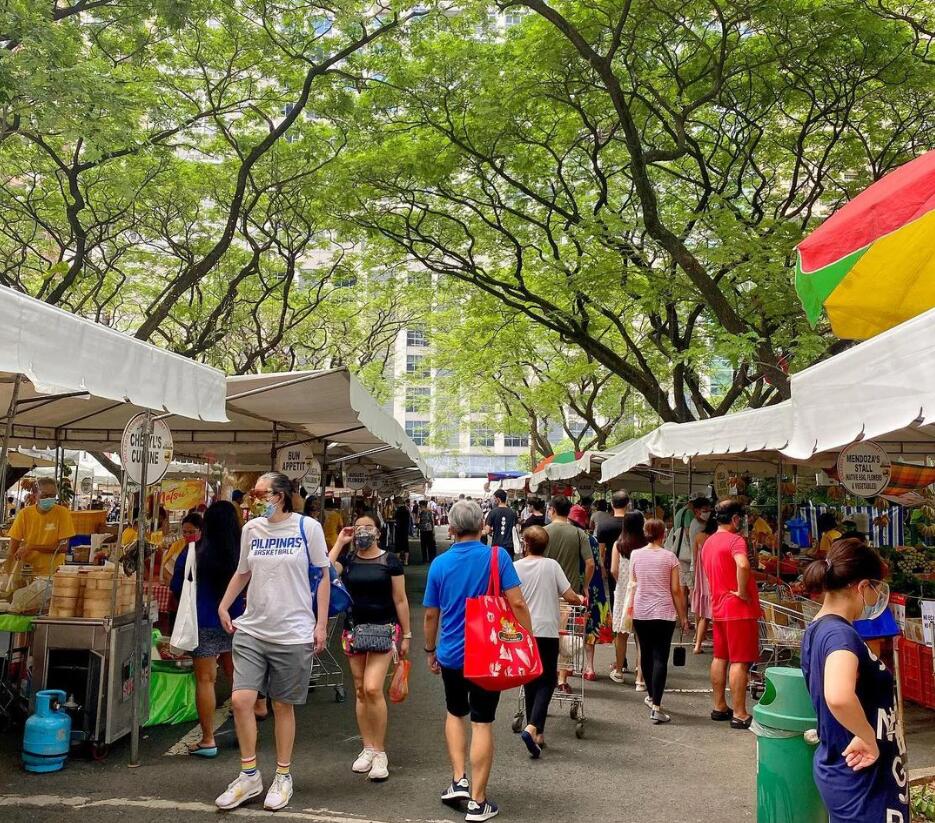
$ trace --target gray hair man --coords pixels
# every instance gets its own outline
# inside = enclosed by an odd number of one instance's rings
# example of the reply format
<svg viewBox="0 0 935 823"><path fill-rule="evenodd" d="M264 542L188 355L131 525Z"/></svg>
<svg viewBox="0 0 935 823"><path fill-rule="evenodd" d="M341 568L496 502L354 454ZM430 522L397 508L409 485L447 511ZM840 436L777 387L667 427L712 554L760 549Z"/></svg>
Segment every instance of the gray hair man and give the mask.
<svg viewBox="0 0 935 823"><path fill-rule="evenodd" d="M497 815L499 809L487 798L487 785L492 766L494 748L492 727L501 693L488 691L464 679L464 644L466 600L486 593L490 579L492 552L497 551L501 591L509 603L518 622L531 633L532 629L530 613L520 587L520 581L508 552L500 547L489 548L479 540L485 524L483 513L477 502L460 500L453 505L449 514L449 530L454 541L450 549L435 559L429 569L424 600L426 609L424 621L425 651L430 672L441 675L444 684L447 712L445 730L453 777L450 785L441 796L442 802L453 806L467 800L466 822L481 823ZM467 716L471 721L470 759L472 781L468 780L466 765L468 745Z"/></svg>

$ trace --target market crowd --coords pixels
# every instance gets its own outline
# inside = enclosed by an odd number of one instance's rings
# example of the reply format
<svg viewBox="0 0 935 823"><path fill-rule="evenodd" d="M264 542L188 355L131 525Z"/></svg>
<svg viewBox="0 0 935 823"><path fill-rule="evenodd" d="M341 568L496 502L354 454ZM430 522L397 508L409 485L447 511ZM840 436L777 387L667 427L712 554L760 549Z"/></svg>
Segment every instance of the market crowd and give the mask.
<svg viewBox="0 0 935 823"><path fill-rule="evenodd" d="M362 750L348 768L377 782L390 778L386 681L395 661L394 683L410 657L413 634L404 579L411 537L418 533L422 558L429 566L424 598L423 649L428 669L442 679L445 703L444 731L452 777L439 796L442 803L463 808L466 821L487 821L500 812L487 792L493 769L493 729L501 696L465 676L466 602L487 592L493 568L514 619L533 639L543 665L541 673L524 684L525 718L519 737L532 760L544 756L547 713L553 697L572 694L569 666L560 656L560 638L571 609L584 613L583 679L593 682L595 646L614 644L610 680L645 693L646 721L657 726L673 721L663 706L674 635L679 630L678 647L701 655L711 646L712 721L743 731L752 725L747 699L750 668L760 660L760 602L750 544L744 534L748 514L741 499L696 497L665 523L660 511L640 511L622 491L609 500L529 499L521 512L498 490L485 505L463 498L449 506L425 499L411 506L400 498L376 512L361 505L347 521L337 500L301 499L285 474L262 474L253 488L189 513L181 522L180 537L163 555L161 571L175 597L196 613L197 635L192 647L201 738L189 748L192 757L218 757L213 725L217 671L232 679L232 706L241 761L237 775L215 801L219 809L232 810L263 793L266 810L284 809L292 798L295 706L305 704L314 656L325 648L332 599L347 598L341 645L352 675ZM908 821L905 749L897 720L892 676L861 640L853 622L878 617L888 604L887 568L859 535L842 533L827 522L804 574L804 586L823 601L803 640L802 667L818 719L819 744L813 774L832 821ZM33 503L18 511L10 530L12 559L52 571L72 530L53 481L41 480ZM277 760L271 781L264 781L257 760L258 722L272 712ZM437 555L435 530L444 523L453 544ZM762 540L770 527L758 520L751 531ZM136 533L122 535L124 546L132 545Z"/></svg>

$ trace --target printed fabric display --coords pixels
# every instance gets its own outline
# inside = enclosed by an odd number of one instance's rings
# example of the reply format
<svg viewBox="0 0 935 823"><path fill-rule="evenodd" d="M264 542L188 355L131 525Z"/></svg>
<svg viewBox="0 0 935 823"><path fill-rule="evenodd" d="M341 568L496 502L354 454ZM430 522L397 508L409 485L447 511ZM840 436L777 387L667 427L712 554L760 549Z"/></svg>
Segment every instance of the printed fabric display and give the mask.
<svg viewBox="0 0 935 823"><path fill-rule="evenodd" d="M504 691L530 682L542 674L542 664L534 638L517 621L506 599L501 596L498 551L494 547L491 553L490 580L487 594L466 600L464 677L487 691Z"/></svg>

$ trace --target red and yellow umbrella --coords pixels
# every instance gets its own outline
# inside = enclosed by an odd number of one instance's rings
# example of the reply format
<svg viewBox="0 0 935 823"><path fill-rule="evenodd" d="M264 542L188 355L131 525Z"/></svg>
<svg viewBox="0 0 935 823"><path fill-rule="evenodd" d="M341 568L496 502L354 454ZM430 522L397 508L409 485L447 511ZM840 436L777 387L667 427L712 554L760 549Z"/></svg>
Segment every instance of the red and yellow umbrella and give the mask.
<svg viewBox="0 0 935 823"><path fill-rule="evenodd" d="M824 309L828 316L835 334L842 339L867 339L935 306L935 151L930 151L880 179L836 212L798 246L796 289L811 323L815 325Z"/></svg>

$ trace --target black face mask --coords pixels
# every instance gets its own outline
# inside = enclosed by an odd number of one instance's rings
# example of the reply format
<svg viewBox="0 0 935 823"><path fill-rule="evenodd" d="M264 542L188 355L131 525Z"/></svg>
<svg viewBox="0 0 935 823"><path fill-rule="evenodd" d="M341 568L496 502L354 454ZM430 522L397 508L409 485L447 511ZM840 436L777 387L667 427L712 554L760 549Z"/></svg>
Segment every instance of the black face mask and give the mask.
<svg viewBox="0 0 935 823"><path fill-rule="evenodd" d="M354 539L355 548L359 550L364 550L371 547L374 543L376 539L376 535L370 532L360 532L355 534Z"/></svg>

